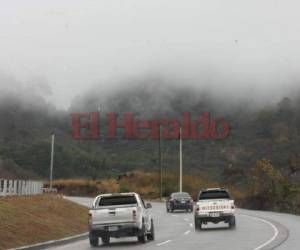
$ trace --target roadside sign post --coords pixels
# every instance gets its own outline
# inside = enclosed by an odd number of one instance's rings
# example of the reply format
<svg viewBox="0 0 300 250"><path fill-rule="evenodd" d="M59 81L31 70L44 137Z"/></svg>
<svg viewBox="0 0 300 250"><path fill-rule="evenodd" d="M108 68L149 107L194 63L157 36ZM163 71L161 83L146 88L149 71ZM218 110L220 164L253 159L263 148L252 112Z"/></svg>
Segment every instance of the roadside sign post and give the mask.
<svg viewBox="0 0 300 250"><path fill-rule="evenodd" d="M162 187L163 183L162 176L162 171L161 156L161 125L159 125L159 129L158 142L158 150L159 169L160 186L160 200L162 201L163 192Z"/></svg>
<svg viewBox="0 0 300 250"><path fill-rule="evenodd" d="M180 188L180 192L182 192L182 129L180 126L179 139L179 151L180 165L179 163L180 167L180 182L179 184Z"/></svg>
<svg viewBox="0 0 300 250"><path fill-rule="evenodd" d="M55 134L52 134L51 137L51 155L50 170L50 186L49 188L51 193L52 189L53 175L53 169L54 153L54 146L55 138Z"/></svg>

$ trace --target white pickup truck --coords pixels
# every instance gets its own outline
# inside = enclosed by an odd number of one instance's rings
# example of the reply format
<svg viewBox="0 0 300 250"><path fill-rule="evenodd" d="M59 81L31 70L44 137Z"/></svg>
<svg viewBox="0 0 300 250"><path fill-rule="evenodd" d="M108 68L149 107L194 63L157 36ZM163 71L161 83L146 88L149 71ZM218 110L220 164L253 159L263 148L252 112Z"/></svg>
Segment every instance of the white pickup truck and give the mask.
<svg viewBox="0 0 300 250"><path fill-rule="evenodd" d="M136 236L140 242L144 243L148 240L154 240L155 235L154 232L154 225L152 217L148 209L152 207L150 203L145 204L144 200L137 193L119 193L117 194L105 194L97 196L94 200L92 207L89 211L89 238L91 246L95 247L99 245L99 237L101 238L104 245L110 244L110 237L118 238L125 237Z"/></svg>
<svg viewBox="0 0 300 250"><path fill-rule="evenodd" d="M235 209L234 200L232 200L228 191L224 189L216 188L212 189L207 189L200 191L197 201L195 209L194 217L195 221L195 230L202 230L202 224L206 224L209 222L216 224L222 221L229 224L229 228L235 228L236 224L235 215Z"/></svg>

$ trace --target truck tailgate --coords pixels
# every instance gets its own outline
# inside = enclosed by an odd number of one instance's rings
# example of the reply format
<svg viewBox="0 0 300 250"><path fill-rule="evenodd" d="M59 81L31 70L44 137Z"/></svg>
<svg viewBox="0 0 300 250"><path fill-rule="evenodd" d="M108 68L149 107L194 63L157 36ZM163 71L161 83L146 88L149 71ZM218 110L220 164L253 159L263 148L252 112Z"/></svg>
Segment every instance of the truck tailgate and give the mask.
<svg viewBox="0 0 300 250"><path fill-rule="evenodd" d="M219 211L230 210L235 201L231 200L209 200L211 201L206 200L204 201L199 201L197 204L199 207L201 211L209 211L207 212L214 211Z"/></svg>
<svg viewBox="0 0 300 250"><path fill-rule="evenodd" d="M137 206L135 205L126 205L122 206L119 206L115 207L109 206L111 207L105 208L106 207L90 210L90 212L93 218L92 223L92 224L96 225L103 224L118 224L134 222L133 211L133 210L137 211Z"/></svg>

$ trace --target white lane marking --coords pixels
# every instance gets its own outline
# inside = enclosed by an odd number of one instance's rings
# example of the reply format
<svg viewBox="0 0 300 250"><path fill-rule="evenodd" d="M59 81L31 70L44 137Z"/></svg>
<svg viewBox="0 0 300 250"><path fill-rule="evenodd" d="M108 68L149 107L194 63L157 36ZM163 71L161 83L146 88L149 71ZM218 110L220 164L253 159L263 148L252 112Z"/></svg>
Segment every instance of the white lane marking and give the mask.
<svg viewBox="0 0 300 250"><path fill-rule="evenodd" d="M184 218L184 221L188 222L190 220L188 218Z"/></svg>
<svg viewBox="0 0 300 250"><path fill-rule="evenodd" d="M173 240L168 240L161 243L155 245L157 246L161 246L169 243Z"/></svg>
<svg viewBox="0 0 300 250"><path fill-rule="evenodd" d="M174 217L178 218L180 216L176 215L171 215Z"/></svg>
<svg viewBox="0 0 300 250"><path fill-rule="evenodd" d="M268 245L276 239L279 233L278 229L277 228L274 224L269 221L256 217L242 214L239 214L245 217L247 217L255 220L260 221L271 226L274 231L274 233L272 237L266 242L259 246L253 249L254 250L259 250L263 248Z"/></svg>
<svg viewBox="0 0 300 250"><path fill-rule="evenodd" d="M188 234L192 231L189 230L187 231L182 235L187 235Z"/></svg>
<svg viewBox="0 0 300 250"><path fill-rule="evenodd" d="M193 223L190 223L190 227L193 227L194 226Z"/></svg>

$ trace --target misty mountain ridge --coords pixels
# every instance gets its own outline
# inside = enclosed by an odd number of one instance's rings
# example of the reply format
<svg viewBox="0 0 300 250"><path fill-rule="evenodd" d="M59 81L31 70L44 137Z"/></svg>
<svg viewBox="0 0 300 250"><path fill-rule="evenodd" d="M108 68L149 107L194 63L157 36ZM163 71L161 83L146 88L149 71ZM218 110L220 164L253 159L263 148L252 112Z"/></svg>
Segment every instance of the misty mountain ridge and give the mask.
<svg viewBox="0 0 300 250"><path fill-rule="evenodd" d="M246 172L258 160L265 157L270 159L282 169L286 169L290 158L298 157L300 149L300 124L299 103L300 98L294 93L294 98L282 97L281 101L273 105L268 102L261 106L262 101L252 103L250 98L242 102L233 95L231 99L227 97L217 99L216 94L209 88L202 90L195 85L189 86L178 83L174 84L160 78L132 80L128 87L120 87L106 92L96 89L85 93L74 99L68 111L58 109L48 102L41 92L28 90L23 84L19 86L7 78L1 81L1 86L12 86L1 92L0 99L1 132L0 137L0 157L3 161L1 169L6 169L6 176L11 164L3 164L8 160L12 161L19 168L35 177L45 178L49 175L50 153L50 133L56 133L55 162L55 178L83 176L97 178L109 175L115 175L136 169L144 169L152 171L158 168L157 155L157 141L130 141L121 139L96 141L73 141L71 137L71 112L94 112L100 109L100 113L115 112L119 114L130 112L141 118L181 118L182 112L190 112L195 116L199 116L203 112L210 112L213 117L223 117L231 125L231 132L228 139L221 141L206 141L200 140L184 142L184 164L186 172L201 171L207 172L216 178L222 178L222 172L228 167L239 168ZM178 141L162 141L163 167L170 170L178 168ZM22 177L20 171L14 171L14 175Z"/></svg>

